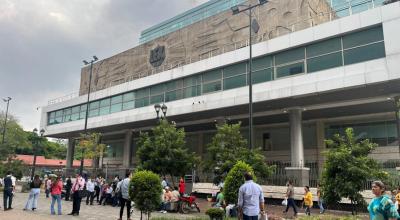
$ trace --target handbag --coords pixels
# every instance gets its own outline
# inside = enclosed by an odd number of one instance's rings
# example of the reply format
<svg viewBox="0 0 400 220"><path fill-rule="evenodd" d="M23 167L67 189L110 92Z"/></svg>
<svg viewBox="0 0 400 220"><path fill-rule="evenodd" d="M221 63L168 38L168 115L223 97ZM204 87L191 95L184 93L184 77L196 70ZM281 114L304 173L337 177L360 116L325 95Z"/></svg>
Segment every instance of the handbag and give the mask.
<svg viewBox="0 0 400 220"><path fill-rule="evenodd" d="M282 204L283 206L287 206L288 202L288 201L286 197L282 202Z"/></svg>

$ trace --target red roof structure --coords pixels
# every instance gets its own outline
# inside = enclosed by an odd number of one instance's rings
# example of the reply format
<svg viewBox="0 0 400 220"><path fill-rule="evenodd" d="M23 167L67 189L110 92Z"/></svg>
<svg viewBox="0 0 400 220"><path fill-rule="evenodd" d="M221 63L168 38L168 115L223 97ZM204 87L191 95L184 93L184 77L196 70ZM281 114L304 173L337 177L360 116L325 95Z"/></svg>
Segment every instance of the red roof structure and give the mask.
<svg viewBox="0 0 400 220"><path fill-rule="evenodd" d="M65 167L66 165L66 160L54 159L47 159L43 156L36 156L36 166L51 167ZM24 164L32 166L33 164L33 155L16 155L16 157L15 159L23 161ZM92 160L90 159L85 159L84 162L84 167L88 167L92 166ZM79 167L80 165L80 161L78 160L74 160L73 163L73 167Z"/></svg>

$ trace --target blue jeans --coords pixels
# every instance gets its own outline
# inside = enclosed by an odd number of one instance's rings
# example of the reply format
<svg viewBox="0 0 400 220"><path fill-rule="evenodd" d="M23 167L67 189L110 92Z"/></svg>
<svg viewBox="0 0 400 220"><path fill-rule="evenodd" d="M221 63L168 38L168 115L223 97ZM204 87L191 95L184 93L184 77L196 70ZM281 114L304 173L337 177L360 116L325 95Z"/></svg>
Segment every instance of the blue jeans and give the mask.
<svg viewBox="0 0 400 220"><path fill-rule="evenodd" d="M289 207L293 207L294 213L296 216L297 212L297 208L296 206L293 198L288 198L287 201L288 201L287 206L285 212L288 212L289 208Z"/></svg>
<svg viewBox="0 0 400 220"><path fill-rule="evenodd" d="M244 214L243 215L243 220L258 220L258 215L256 216L248 216Z"/></svg>
<svg viewBox="0 0 400 220"><path fill-rule="evenodd" d="M25 209L29 209L31 208L36 209L37 207L37 203L40 192L40 188L32 188L30 192L28 200L25 206Z"/></svg>
<svg viewBox="0 0 400 220"><path fill-rule="evenodd" d="M320 198L320 201L319 199L318 203L320 210L320 212L323 213L325 211L323 206L323 202L324 203L322 198Z"/></svg>
<svg viewBox="0 0 400 220"><path fill-rule="evenodd" d="M54 215L55 215L54 204L57 200L58 210L58 215L59 215L63 214L61 212L61 195L51 195L52 199L51 206L51 214Z"/></svg>

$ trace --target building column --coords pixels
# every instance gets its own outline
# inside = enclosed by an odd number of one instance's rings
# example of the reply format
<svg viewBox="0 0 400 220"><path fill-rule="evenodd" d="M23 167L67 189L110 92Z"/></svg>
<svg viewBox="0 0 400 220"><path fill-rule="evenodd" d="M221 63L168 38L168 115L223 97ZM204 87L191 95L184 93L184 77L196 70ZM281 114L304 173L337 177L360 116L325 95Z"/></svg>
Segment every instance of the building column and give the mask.
<svg viewBox="0 0 400 220"><path fill-rule="evenodd" d="M132 147L132 136L133 138L132 132L133 134L132 130L128 130L125 135L125 138L123 152L123 167L127 169L128 169L131 167Z"/></svg>
<svg viewBox="0 0 400 220"><path fill-rule="evenodd" d="M73 171L73 162L74 158L75 142L74 138L69 138L68 141L67 155L66 162L66 174L67 176L72 175Z"/></svg>
<svg viewBox="0 0 400 220"><path fill-rule="evenodd" d="M396 122L397 132L397 137L399 149L399 154L400 152L400 96L396 96L395 98L394 96L394 106Z"/></svg>
<svg viewBox="0 0 400 220"><path fill-rule="evenodd" d="M326 149L325 140L325 124L323 121L319 120L316 123L316 128L317 146L317 155L318 171L319 177L321 177L324 163L325 159L325 157L323 153Z"/></svg>
<svg viewBox="0 0 400 220"><path fill-rule="evenodd" d="M285 167L286 173L288 178L292 179L297 186L309 185L309 173L310 169L305 167L304 166L304 151L302 129L302 108L294 108L289 111L290 131L291 156L291 167Z"/></svg>

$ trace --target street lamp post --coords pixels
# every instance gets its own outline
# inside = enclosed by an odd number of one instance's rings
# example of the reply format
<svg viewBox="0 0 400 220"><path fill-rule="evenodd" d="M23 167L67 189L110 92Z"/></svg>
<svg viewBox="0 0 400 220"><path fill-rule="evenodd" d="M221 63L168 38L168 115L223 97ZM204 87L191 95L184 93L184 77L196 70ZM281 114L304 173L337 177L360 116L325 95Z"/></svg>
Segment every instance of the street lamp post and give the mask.
<svg viewBox="0 0 400 220"><path fill-rule="evenodd" d="M257 33L259 29L259 25L256 20L252 20L252 9L268 2L267 0L259 0L259 3L255 5L238 5L234 6L231 8L233 15L234 15L238 14L242 12L249 11L248 15L249 17L249 64L248 75L249 95L249 148L252 149L253 147L253 111L252 90L252 32L253 30L256 34ZM238 6L245 6L246 8L240 10Z"/></svg>
<svg viewBox="0 0 400 220"><path fill-rule="evenodd" d="M4 144L5 140L6 128L8 116L9 103L12 98L10 97L6 97L8 98L3 98L3 101L6 102L7 102L7 104L5 118L3 130L2 137L2 144Z"/></svg>
<svg viewBox="0 0 400 220"><path fill-rule="evenodd" d="M157 120L159 121L163 119L166 119L167 108L168 109L166 105L163 103L162 105L158 104L155 104L154 106L157 116ZM161 117L160 115L160 109L162 113Z"/></svg>
<svg viewBox="0 0 400 220"><path fill-rule="evenodd" d="M84 65L86 65L90 64L90 72L89 76L88 89L86 107L85 121L84 128L84 133L86 136L87 130L87 126L89 110L89 104L90 98L91 86L93 67L93 63L99 59L95 56L93 56L93 59L89 62L88 62L85 60L83 60ZM84 148L82 148L82 156L80 166L80 175L82 176L83 171L84 159Z"/></svg>
<svg viewBox="0 0 400 220"><path fill-rule="evenodd" d="M40 130L40 137L38 137L37 131L38 131L35 127L33 130L33 137L32 142L33 146L33 162L31 176L31 180L33 180L35 172L36 164L36 157L37 157L36 153L37 149L39 146L39 141L40 143L42 139L45 132L45 130L43 129Z"/></svg>

